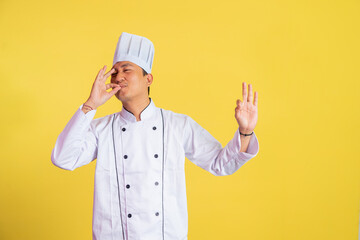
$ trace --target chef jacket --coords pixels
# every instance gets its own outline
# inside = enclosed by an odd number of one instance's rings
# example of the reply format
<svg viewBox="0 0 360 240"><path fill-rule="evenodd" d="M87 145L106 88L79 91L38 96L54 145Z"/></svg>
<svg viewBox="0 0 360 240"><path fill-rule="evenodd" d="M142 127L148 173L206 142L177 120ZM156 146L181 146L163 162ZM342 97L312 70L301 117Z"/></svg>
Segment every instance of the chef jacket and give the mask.
<svg viewBox="0 0 360 240"><path fill-rule="evenodd" d="M81 109L83 104L79 107L57 139L51 157L53 164L63 169L72 170L87 164L96 159L93 211L93 239L98 240L132 239L141 240L179 240L187 239L188 229L188 220L186 190L184 166L185 157L201 168L217 176L231 175L249 160L257 155L259 148L258 140L255 134L251 135L247 152L240 152L241 145L238 127L234 136L223 149L218 141L189 116L158 108L150 97L150 103L141 113L141 121L136 121L136 117L124 108L119 112L99 118L93 119L97 110L91 110L85 114Z"/></svg>

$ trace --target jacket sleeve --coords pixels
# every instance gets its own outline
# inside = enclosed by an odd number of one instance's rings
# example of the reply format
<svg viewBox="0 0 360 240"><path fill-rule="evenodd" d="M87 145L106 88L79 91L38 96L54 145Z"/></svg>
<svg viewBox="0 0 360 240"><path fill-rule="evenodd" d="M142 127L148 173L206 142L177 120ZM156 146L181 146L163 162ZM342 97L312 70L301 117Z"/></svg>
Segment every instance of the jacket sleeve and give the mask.
<svg viewBox="0 0 360 240"><path fill-rule="evenodd" d="M91 110L85 114L81 109L83 105L83 103L72 117L58 137L56 141L55 146L52 151L51 158L53 164L58 167L67 170L73 170L77 168L87 164L97 158L97 138L94 126L93 127L92 121L95 115L96 110Z"/></svg>
<svg viewBox="0 0 360 240"><path fill-rule="evenodd" d="M241 144L239 130L237 129L233 138L229 141L227 145L223 148L220 142L215 139L212 135L192 119L188 116L185 126L183 138L184 143L185 155L188 159L198 166L211 173L216 176L230 175L237 171L239 168L252 158L256 156L259 150L259 143L254 131L252 135L246 152L240 152Z"/></svg>

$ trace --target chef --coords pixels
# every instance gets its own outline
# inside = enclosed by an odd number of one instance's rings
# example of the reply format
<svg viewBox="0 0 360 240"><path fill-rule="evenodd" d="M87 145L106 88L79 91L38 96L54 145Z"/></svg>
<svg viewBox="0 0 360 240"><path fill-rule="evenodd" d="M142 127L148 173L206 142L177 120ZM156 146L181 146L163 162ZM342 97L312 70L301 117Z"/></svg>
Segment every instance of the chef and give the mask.
<svg viewBox="0 0 360 240"><path fill-rule="evenodd" d="M153 80L151 72L154 55L154 44L145 37L123 32L118 41L111 70L106 73L106 65L99 71L93 84L89 98L77 110L58 137L52 152L51 159L53 164L63 169L72 170L87 164L96 159L93 216L93 240L179 240L187 239L188 229L188 219L184 165L185 157L198 166L216 176L231 175L259 152L259 145L254 130L257 120L257 91L253 98L251 83L246 89L246 83L242 84L243 101L237 99L235 115L238 125L232 138L224 148L216 139L189 116L157 107L153 99L149 98L149 90ZM122 110L104 117L93 119L97 109L115 95L122 103ZM111 83L105 82L111 75Z"/></svg>

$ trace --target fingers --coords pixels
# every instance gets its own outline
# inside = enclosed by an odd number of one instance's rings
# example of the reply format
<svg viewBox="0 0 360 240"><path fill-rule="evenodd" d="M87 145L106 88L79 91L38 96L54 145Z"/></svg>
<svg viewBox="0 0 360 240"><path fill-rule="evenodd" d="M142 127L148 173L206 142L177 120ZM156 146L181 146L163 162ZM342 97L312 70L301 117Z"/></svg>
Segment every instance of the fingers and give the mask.
<svg viewBox="0 0 360 240"><path fill-rule="evenodd" d="M114 89L109 92L110 98L112 96L122 88L120 86L116 86L118 87L112 88Z"/></svg>
<svg viewBox="0 0 360 240"><path fill-rule="evenodd" d="M247 101L247 95L246 84L244 81L242 84L242 90L243 100L244 102Z"/></svg>
<svg viewBox="0 0 360 240"><path fill-rule="evenodd" d="M253 96L252 93L252 86L250 83L248 86L248 97L247 101L251 103L252 103Z"/></svg>
<svg viewBox="0 0 360 240"><path fill-rule="evenodd" d="M100 69L100 72L99 70L97 77L96 75L96 79L102 81L106 81L106 80L115 70L113 67L109 72L104 75L105 72L107 67L105 64L104 67Z"/></svg>
<svg viewBox="0 0 360 240"><path fill-rule="evenodd" d="M255 91L254 96L255 94L254 101L254 105L257 106L258 102L258 92Z"/></svg>
<svg viewBox="0 0 360 240"><path fill-rule="evenodd" d="M115 69L113 67L109 72L104 75L104 79L107 79L114 71L115 73Z"/></svg>
<svg viewBox="0 0 360 240"><path fill-rule="evenodd" d="M104 69L105 68L106 70L106 64L104 67L100 69L96 77L96 80L98 80L101 75L102 77L102 72Z"/></svg>
<svg viewBox="0 0 360 240"><path fill-rule="evenodd" d="M254 98L253 100L252 84L248 84L248 92L246 89L246 84L244 81L242 84L243 98L243 102L244 102L248 101L246 102L253 103L256 107L258 103L258 92L255 92L254 94Z"/></svg>
<svg viewBox="0 0 360 240"><path fill-rule="evenodd" d="M113 83L109 83L107 84L106 85L106 90L108 90L110 88L114 88L119 87L119 88L121 87L117 84Z"/></svg>
<svg viewBox="0 0 360 240"><path fill-rule="evenodd" d="M236 106L235 111L239 111L242 107L242 103L240 99L237 99L236 104Z"/></svg>
<svg viewBox="0 0 360 240"><path fill-rule="evenodd" d="M101 78L103 75L103 74L105 71L107 67L105 64L104 67L101 69L99 77Z"/></svg>

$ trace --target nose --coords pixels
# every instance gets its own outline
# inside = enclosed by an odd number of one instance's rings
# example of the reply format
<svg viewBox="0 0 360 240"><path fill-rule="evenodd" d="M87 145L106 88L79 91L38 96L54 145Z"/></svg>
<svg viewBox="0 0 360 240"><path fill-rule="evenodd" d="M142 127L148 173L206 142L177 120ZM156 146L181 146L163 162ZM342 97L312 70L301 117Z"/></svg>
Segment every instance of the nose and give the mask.
<svg viewBox="0 0 360 240"><path fill-rule="evenodd" d="M125 80L124 74L123 74L119 72L119 73L116 74L115 79L114 79L116 84L118 84Z"/></svg>

